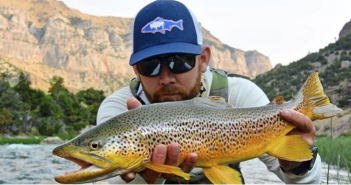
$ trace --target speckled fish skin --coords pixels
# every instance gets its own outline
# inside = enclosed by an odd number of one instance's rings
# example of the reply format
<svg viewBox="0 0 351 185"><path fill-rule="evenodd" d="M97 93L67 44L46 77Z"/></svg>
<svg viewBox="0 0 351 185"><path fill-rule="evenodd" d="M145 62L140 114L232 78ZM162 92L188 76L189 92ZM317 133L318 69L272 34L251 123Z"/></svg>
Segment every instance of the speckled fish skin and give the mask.
<svg viewBox="0 0 351 185"><path fill-rule="evenodd" d="M208 166L209 161L221 164L225 163L242 161L245 155L248 159L253 157L249 154L253 151L262 151L259 155L265 153L264 147L273 140L281 135L286 133L293 129L293 126L284 122L279 115L281 110L286 109L293 108L295 103L285 104L284 108L279 110L275 105L270 105L263 107L240 109L234 109L223 103L210 102L206 99L196 98L192 100L170 103L162 103L149 106L144 106L124 114L117 119L124 121L118 123L116 119L110 120L99 129L104 130L111 130L106 136L110 138L108 143L115 141L115 144L108 144L105 149L101 154L108 150L121 152L122 155L126 155L130 152L134 152L149 159L155 146L159 144L163 144L167 145L173 142L181 144L181 162L189 153L196 152L199 156L196 166ZM90 139L95 138L92 133ZM221 106L214 106L216 104ZM123 127L117 127L123 125Z"/></svg>
<svg viewBox="0 0 351 185"><path fill-rule="evenodd" d="M272 103L262 107L244 108L234 108L229 104L215 101L205 98L195 98L191 100L174 102L160 103L139 107L121 114L99 125L54 150L55 155L80 158L93 163L86 158L77 155L77 153L85 153L96 156L110 163L104 167L105 163L101 164L106 171L98 175L89 174L74 181L73 177L68 177L64 180L58 179L61 183L82 182L88 182L126 173L130 171L139 171L145 168L144 164L149 163L154 147L159 144L167 145L173 142L181 144L181 152L180 163L182 163L187 155L193 152L198 153L198 159L195 166L200 167L208 167L242 161L254 158L266 153L279 143L282 138L295 127L284 121L280 115L281 110L293 109L303 113L313 119L323 119L327 116L315 116L311 113L312 101L307 101L302 90L291 101L280 104ZM97 151L92 151L89 147L91 142L99 143ZM309 86L308 81L304 86Z"/></svg>

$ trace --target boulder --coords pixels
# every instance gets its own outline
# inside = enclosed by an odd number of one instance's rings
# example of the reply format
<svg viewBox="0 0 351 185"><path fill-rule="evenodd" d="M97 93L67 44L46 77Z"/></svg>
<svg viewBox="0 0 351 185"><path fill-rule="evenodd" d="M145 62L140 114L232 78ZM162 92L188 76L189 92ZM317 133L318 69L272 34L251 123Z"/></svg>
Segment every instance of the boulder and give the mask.
<svg viewBox="0 0 351 185"><path fill-rule="evenodd" d="M351 61L342 61L341 64L341 68L349 68L351 64Z"/></svg>
<svg viewBox="0 0 351 185"><path fill-rule="evenodd" d="M50 144L61 144L65 142L58 137L56 136L54 137L48 137L44 139L39 143L43 145Z"/></svg>

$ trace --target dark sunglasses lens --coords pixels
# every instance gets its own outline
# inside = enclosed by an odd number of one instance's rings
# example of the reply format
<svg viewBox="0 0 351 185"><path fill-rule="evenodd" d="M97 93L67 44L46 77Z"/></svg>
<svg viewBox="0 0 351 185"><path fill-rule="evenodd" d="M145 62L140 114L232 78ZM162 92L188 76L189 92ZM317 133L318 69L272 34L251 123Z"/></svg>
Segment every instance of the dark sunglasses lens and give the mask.
<svg viewBox="0 0 351 185"><path fill-rule="evenodd" d="M183 73L188 71L192 69L195 65L195 56L193 55L174 55L173 57L169 58L168 63L168 65L170 69L173 73Z"/></svg>
<svg viewBox="0 0 351 185"><path fill-rule="evenodd" d="M152 59L150 60L144 61L137 63L137 68L140 74L144 76L157 76L160 72L161 69L160 60L156 59Z"/></svg>

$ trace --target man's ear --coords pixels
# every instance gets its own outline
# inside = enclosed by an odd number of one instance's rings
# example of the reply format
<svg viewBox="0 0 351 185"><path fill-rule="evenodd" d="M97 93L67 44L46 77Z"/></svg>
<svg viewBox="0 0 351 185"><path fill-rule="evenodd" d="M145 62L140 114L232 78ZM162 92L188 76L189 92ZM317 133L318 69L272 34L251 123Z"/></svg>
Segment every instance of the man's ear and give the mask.
<svg viewBox="0 0 351 185"><path fill-rule="evenodd" d="M203 46L202 49L202 54L200 55L200 59L201 71L202 73L206 72L207 68L207 67L209 64L211 56L211 52L210 47L206 46Z"/></svg>
<svg viewBox="0 0 351 185"><path fill-rule="evenodd" d="M140 75L137 69L137 66L135 65L131 66L133 67L134 72L136 76L136 78L139 82L140 80Z"/></svg>

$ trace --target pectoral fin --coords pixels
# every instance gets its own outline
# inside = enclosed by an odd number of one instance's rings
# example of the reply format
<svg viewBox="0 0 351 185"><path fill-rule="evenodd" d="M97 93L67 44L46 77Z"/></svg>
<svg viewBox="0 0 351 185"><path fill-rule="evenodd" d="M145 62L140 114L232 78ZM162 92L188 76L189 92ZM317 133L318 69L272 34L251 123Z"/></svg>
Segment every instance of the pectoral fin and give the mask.
<svg viewBox="0 0 351 185"><path fill-rule="evenodd" d="M272 149L267 152L268 154L277 158L289 161L293 161L300 162L310 160L312 157L312 153L307 143L302 139L300 135L289 135L284 137L283 137L281 141L276 147L272 146L271 147Z"/></svg>
<svg viewBox="0 0 351 185"><path fill-rule="evenodd" d="M215 167L203 168L203 171L206 177L214 184L242 184L241 180L240 173L232 168L231 168L227 166L213 166Z"/></svg>
<svg viewBox="0 0 351 185"><path fill-rule="evenodd" d="M150 162L143 165L146 168L151 169L158 172L162 173L173 174L182 177L187 180L191 179L189 174L184 172L178 167L166 165L163 164L153 163Z"/></svg>

